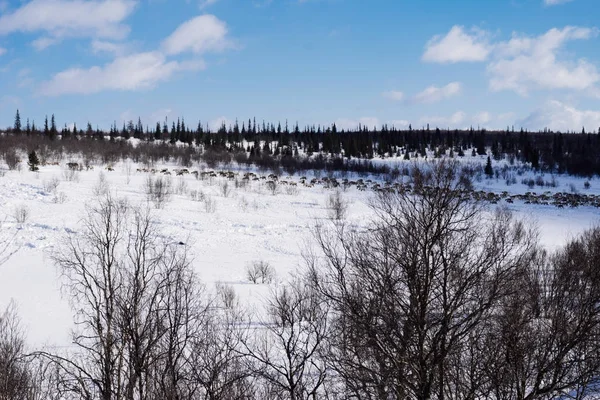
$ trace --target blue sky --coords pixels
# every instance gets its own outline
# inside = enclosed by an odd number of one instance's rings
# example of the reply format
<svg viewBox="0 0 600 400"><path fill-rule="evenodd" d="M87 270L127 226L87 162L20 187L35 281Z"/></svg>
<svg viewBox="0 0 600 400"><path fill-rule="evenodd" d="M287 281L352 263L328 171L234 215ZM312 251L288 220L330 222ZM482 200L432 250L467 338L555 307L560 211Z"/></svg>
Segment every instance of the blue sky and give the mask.
<svg viewBox="0 0 600 400"><path fill-rule="evenodd" d="M152 127L156 122L181 116L194 125L200 120L213 126L251 118L304 124L331 124L351 128L360 123L369 125L422 126L503 128L512 125L533 129L580 130L582 126L596 131L600 126L600 2L594 0L245 0L0 0L0 126L11 126L16 108L40 125L45 115L54 113L60 125L76 123L82 128L89 121L106 129L113 122L139 118Z"/></svg>

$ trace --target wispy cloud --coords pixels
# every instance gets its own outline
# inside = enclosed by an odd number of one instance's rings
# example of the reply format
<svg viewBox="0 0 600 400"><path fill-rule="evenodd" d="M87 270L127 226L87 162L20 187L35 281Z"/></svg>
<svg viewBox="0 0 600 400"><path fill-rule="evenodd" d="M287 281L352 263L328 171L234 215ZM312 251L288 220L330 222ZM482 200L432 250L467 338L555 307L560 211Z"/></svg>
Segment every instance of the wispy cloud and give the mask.
<svg viewBox="0 0 600 400"><path fill-rule="evenodd" d="M393 101L400 101L404 99L404 93L400 91L397 91L393 90L391 91L387 91L382 93L382 95L383 97Z"/></svg>
<svg viewBox="0 0 600 400"><path fill-rule="evenodd" d="M56 96L66 94L90 94L108 90L115 90L126 91L152 88L159 82L168 80L175 73L181 71L193 71L202 69L206 66L200 61L188 62L168 61L161 52L151 52L139 53L117 58L112 62L101 67L96 66L88 69L74 68L68 69L57 74L49 81L42 84L39 94L47 96Z"/></svg>
<svg viewBox="0 0 600 400"><path fill-rule="evenodd" d="M452 82L442 87L432 86L428 87L421 92L417 94L413 97L413 101L417 103L430 103L428 104L439 102L445 99L450 98L456 96L460 93L462 89L462 85L458 82Z"/></svg>
<svg viewBox="0 0 600 400"><path fill-rule="evenodd" d="M93 40L91 44L92 53L99 54L103 53L107 54L112 55L116 57L121 56L125 54L129 48L129 45L124 43L107 41L99 40Z"/></svg>
<svg viewBox="0 0 600 400"><path fill-rule="evenodd" d="M544 0L544 4L547 6L551 6L563 4L573 1L574 0Z"/></svg>
<svg viewBox="0 0 600 400"><path fill-rule="evenodd" d="M220 0L201 0L199 4L200 9L204 9L218 2Z"/></svg>

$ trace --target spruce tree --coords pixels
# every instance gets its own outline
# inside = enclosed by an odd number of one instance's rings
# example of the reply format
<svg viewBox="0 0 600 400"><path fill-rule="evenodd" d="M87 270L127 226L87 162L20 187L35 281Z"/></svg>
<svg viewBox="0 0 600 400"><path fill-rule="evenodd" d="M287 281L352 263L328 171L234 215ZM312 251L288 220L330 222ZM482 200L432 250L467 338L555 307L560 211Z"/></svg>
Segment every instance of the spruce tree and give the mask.
<svg viewBox="0 0 600 400"><path fill-rule="evenodd" d="M55 138L57 134L57 130L56 126L55 117L53 113L51 117L50 134L50 139L54 139Z"/></svg>
<svg viewBox="0 0 600 400"><path fill-rule="evenodd" d="M493 170L490 157L488 154L487 160L486 167L485 165L484 171L487 176L491 178L493 175Z"/></svg>
<svg viewBox="0 0 600 400"><path fill-rule="evenodd" d="M38 171L39 167L38 166L40 162L38 157L35 151L33 151L28 154L28 164L30 171Z"/></svg>
<svg viewBox="0 0 600 400"><path fill-rule="evenodd" d="M19 112L19 110L17 109L15 117L14 127L14 131L17 133L20 133L21 131L21 120Z"/></svg>

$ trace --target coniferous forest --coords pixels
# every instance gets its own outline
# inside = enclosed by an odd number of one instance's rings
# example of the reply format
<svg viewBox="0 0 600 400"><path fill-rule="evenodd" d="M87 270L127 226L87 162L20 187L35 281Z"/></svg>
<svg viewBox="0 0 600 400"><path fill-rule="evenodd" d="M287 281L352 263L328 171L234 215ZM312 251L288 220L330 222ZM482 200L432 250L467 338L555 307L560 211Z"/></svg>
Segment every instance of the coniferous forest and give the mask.
<svg viewBox="0 0 600 400"><path fill-rule="evenodd" d="M75 125L59 128L54 115L45 118L42 125L22 116L17 109L13 126L2 131L3 153L10 155L11 149L24 147L28 151L40 146L42 151L79 151L90 154L100 152L106 163L130 156L137 160L152 161L165 155L178 158L186 165L194 159L202 159L210 166L220 162L236 162L241 165L255 165L260 168L285 171L289 173L312 169L380 173L390 173L389 164L373 163L374 159L400 158L406 160L420 156L439 157L444 154L450 157L463 157L467 151L472 155L490 155L496 161L506 158L512 163L516 161L529 164L532 168L540 171L585 176L600 174L600 128L595 132L578 131L558 132L547 130L533 132L508 126L505 130L487 130L483 128L453 129L425 126L414 129L410 124L405 130L386 125L379 127L358 126L353 130L338 129L335 123L329 126L313 125L300 127L298 123L257 121L255 117L228 125L223 124L216 131L200 121L195 125L189 124L182 118L153 126L144 125L141 119L125 123L120 127L114 122L108 131L96 128L89 122L85 128ZM131 138L140 139L141 145L133 147L122 140ZM154 142L152 147L142 145Z"/></svg>

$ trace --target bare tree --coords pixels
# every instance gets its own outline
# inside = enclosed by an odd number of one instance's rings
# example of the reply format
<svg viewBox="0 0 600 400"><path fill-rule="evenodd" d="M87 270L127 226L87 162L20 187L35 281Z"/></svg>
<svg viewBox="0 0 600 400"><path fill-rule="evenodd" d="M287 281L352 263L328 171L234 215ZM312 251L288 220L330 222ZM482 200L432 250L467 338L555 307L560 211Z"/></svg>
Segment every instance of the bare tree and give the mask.
<svg viewBox="0 0 600 400"><path fill-rule="evenodd" d="M0 400L29 400L34 398L33 376L26 355L24 333L17 315L15 302L11 302L5 310L0 313Z"/></svg>
<svg viewBox="0 0 600 400"><path fill-rule="evenodd" d="M293 400L321 398L327 373L325 362L321 355L328 331L327 318L327 304L320 302L320 298L311 284L296 278L290 284L275 290L267 306L267 320L262 322L263 327L244 341L246 353L255 375L262 379L264 388L271 388L269 398L283 398Z"/></svg>
<svg viewBox="0 0 600 400"><path fill-rule="evenodd" d="M209 400L237 400L259 398L254 396L255 387L250 370L241 351L241 344L247 337L248 332L244 323L243 315L237 306L230 308L216 301L202 321L201 328L202 334L194 337L191 343L189 361L189 378L196 386L198 398Z"/></svg>
<svg viewBox="0 0 600 400"><path fill-rule="evenodd" d="M71 296L77 327L72 340L78 350L76 354L66 355L44 354L61 368L71 384L65 389L84 399L154 399L162 378L158 376L165 355L172 356L164 347L163 340L173 334L171 325L165 322L173 313L175 296L170 293L175 288L192 280L186 253L180 251L178 246L163 240L152 223L151 214L147 211L135 211L124 201L107 196L96 205L89 207L80 232L70 235L65 244L52 256L62 273L67 293Z"/></svg>
<svg viewBox="0 0 600 400"><path fill-rule="evenodd" d="M597 380L600 373L600 315L597 308L600 303L600 228L595 228L571 241L551 256L543 257L522 276L514 291L501 305L488 333L484 368L489 377L490 391L496 399L531 399L570 398L581 399L598 393Z"/></svg>
<svg viewBox="0 0 600 400"><path fill-rule="evenodd" d="M468 387L448 376L450 357L466 346L472 334L491 316L498 301L507 293L509 283L520 268L531 261L537 243L534 236L506 210L486 212L479 203L469 200L462 194L457 165L443 163L413 167L414 192L379 193L371 205L376 219L365 231L352 231L343 224L337 224L330 229L316 228L316 237L324 262L311 261L315 285L332 307L332 331L329 343L331 365L348 393L361 398L388 398L442 399L456 387Z"/></svg>

